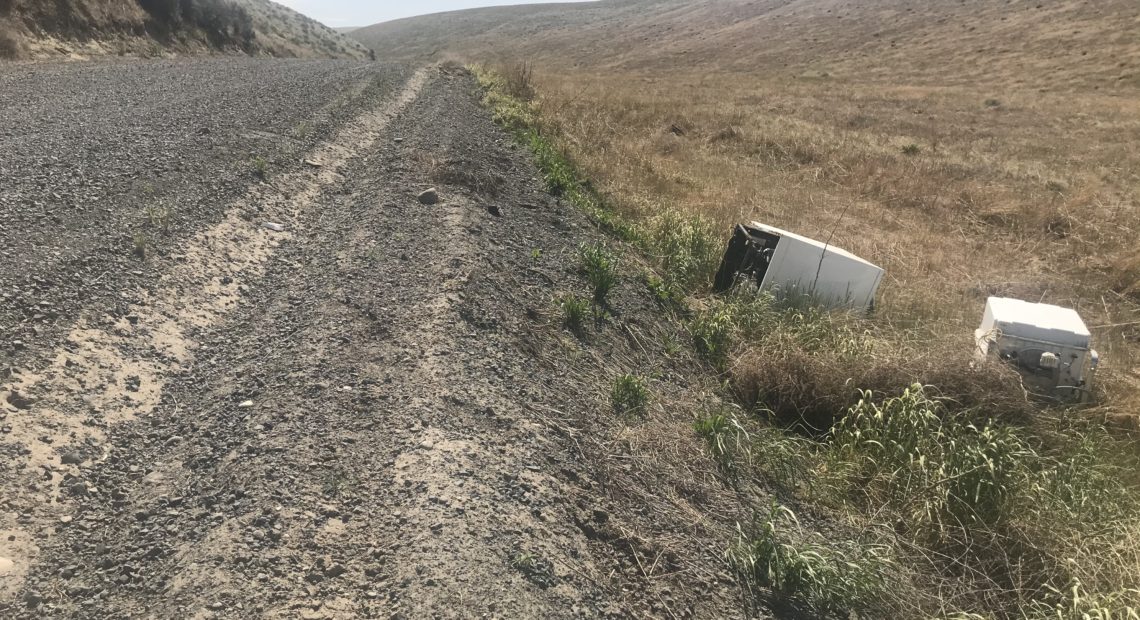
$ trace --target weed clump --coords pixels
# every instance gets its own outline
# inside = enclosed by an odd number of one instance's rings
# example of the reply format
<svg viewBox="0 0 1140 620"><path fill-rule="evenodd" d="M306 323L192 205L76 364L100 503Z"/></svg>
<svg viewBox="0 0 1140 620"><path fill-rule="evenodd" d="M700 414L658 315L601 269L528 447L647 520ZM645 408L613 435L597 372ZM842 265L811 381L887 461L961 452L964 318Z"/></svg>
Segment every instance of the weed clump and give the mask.
<svg viewBox="0 0 1140 620"><path fill-rule="evenodd" d="M511 563L512 567L522 570L531 570L535 565L536 561L536 557L532 554L528 552L517 552L511 556Z"/></svg>
<svg viewBox="0 0 1140 620"><path fill-rule="evenodd" d="M769 588L782 597L800 601L819 613L847 615L853 612L876 612L890 616L893 583L889 572L895 565L888 546L868 542L823 540L816 534L816 540L798 533L798 523L793 511L773 501L769 511L748 529L740 528L737 541L726 553L727 560L747 581Z"/></svg>
<svg viewBox="0 0 1140 620"><path fill-rule="evenodd" d="M710 299L705 306L694 313L688 326L698 353L719 368L724 368L736 346L758 334L765 333L776 326L778 315L775 311L776 298L767 293L754 293L741 289L729 295Z"/></svg>
<svg viewBox="0 0 1140 620"><path fill-rule="evenodd" d="M722 249L722 238L711 221L701 216L687 216L675 210L665 210L646 223L646 233L642 238L641 245L648 255L654 258L662 274L662 282L673 297L685 292L702 291L707 289L718 266Z"/></svg>
<svg viewBox="0 0 1140 620"><path fill-rule="evenodd" d="M163 234L170 234L172 227L172 214L169 208L165 207L148 206L145 213L147 221L151 227L158 230Z"/></svg>
<svg viewBox="0 0 1140 620"><path fill-rule="evenodd" d="M680 302L681 297L678 291L666 283L666 281L654 274L647 274L645 284L655 299L662 305L666 307L674 306Z"/></svg>
<svg viewBox="0 0 1140 620"><path fill-rule="evenodd" d="M589 314L589 303L588 301L573 294L568 294L558 299L558 305L562 314L562 320L563 326L576 333L580 333Z"/></svg>
<svg viewBox="0 0 1140 620"><path fill-rule="evenodd" d="M615 413L619 415L633 415L644 416L650 397L648 388L645 382L641 377L631 374L623 374L615 379L611 387L610 396Z"/></svg>
<svg viewBox="0 0 1140 620"><path fill-rule="evenodd" d="M503 71L503 76L506 93L512 97L525 102L531 101L537 96L533 80L533 70L529 63L523 61L506 66Z"/></svg>
<svg viewBox="0 0 1140 620"><path fill-rule="evenodd" d="M269 161L262 156L256 156L251 161L251 169L254 176L263 181L268 178Z"/></svg>
<svg viewBox="0 0 1140 620"><path fill-rule="evenodd" d="M608 296L617 283L617 260L603 242L598 242L591 244L582 244L579 249L581 266L592 289L594 302L600 306L606 305Z"/></svg>
<svg viewBox="0 0 1140 620"><path fill-rule="evenodd" d="M139 232L132 235L132 252L138 259L145 259L147 255L151 242L148 236L141 232Z"/></svg>
<svg viewBox="0 0 1140 620"><path fill-rule="evenodd" d="M696 314L689 327L694 346L699 354L718 367L723 367L735 342L734 333L737 328L731 313L731 305L713 302L710 308Z"/></svg>
<svg viewBox="0 0 1140 620"><path fill-rule="evenodd" d="M741 468L746 469L751 465L751 438L737 417L722 411L714 411L699 419L694 424L694 430L706 443L708 449L716 461L719 468L734 479Z"/></svg>

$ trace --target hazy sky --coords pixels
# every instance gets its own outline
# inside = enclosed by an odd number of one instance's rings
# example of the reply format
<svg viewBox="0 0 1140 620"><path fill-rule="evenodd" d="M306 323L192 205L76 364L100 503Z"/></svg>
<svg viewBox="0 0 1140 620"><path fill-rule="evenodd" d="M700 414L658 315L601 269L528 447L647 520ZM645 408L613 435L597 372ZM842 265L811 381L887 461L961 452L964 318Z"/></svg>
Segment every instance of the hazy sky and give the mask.
<svg viewBox="0 0 1140 620"><path fill-rule="evenodd" d="M294 9L331 27L364 26L383 21L423 14L483 6L510 4L528 4L537 3L544 0L421 0L417 1L353 0L274 0L279 3Z"/></svg>

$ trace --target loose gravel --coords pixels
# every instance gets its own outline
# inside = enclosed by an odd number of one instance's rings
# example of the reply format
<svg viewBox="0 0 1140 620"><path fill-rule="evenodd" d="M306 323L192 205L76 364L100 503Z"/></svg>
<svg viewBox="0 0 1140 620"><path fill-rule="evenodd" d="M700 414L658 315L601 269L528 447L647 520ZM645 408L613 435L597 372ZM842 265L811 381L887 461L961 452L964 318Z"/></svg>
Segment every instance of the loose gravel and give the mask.
<svg viewBox="0 0 1140 620"><path fill-rule="evenodd" d="M716 403L701 367L674 346L685 335L663 318L632 254L622 258L621 279L606 308L578 334L564 330L555 299L588 290L577 260L580 244L604 241L583 214L544 192L533 162L481 109L474 81L465 71L335 63L224 60L76 65L105 76L90 78L93 99L63 85L90 79L72 66L47 66L41 80L9 66L2 75L40 93L73 92L67 112L38 104L39 114L62 120L118 115L90 139L81 128L37 131L5 120L3 139L22 155L2 165L15 184L4 192L4 328L9 377L0 377L0 422L24 434L0 436L0 557L0 617L320 618L519 617L743 617L742 591L723 563L723 547L748 511L722 481L692 430L692 416ZM607 396L612 379L632 371L649 378L655 401L640 417L615 414ZM171 233L145 216L155 202L171 208ZM51 147L33 146L39 133L64 155L42 175ZM138 232L158 240L139 258L132 245ZM152 194L137 185L161 168ZM153 88L163 81L196 104ZM265 170L247 168L252 156L265 153ZM125 122L136 115L149 120L145 130ZM118 107L137 99L135 115Z"/></svg>
<svg viewBox="0 0 1140 620"><path fill-rule="evenodd" d="M61 327L82 308L117 306L117 293L125 284L144 285L155 262L139 260L137 245L156 258L168 254L178 241L218 220L226 203L257 179L261 160L266 175L298 167L301 155L379 93L389 91L410 73L407 68L347 61L268 60L227 58L44 64L0 64L0 278L0 369L17 364L24 351L52 345Z"/></svg>

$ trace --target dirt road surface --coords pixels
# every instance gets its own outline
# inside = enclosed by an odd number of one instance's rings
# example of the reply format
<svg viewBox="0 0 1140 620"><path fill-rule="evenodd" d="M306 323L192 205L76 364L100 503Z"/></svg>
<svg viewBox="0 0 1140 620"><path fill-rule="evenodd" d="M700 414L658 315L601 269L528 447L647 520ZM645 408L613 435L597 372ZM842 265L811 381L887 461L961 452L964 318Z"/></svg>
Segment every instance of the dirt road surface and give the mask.
<svg viewBox="0 0 1140 620"><path fill-rule="evenodd" d="M742 511L693 436L691 417L710 400L694 363L676 350L683 335L662 318L629 255L609 315L578 337L562 329L554 300L565 291L587 292L577 265L578 245L601 238L582 215L545 193L528 155L492 123L465 71L360 63L215 59L7 66L0 75L0 428L0 618L734 617L746 614L721 554ZM649 375L657 403L643 419L615 416L608 403L608 383L622 371ZM420 204L419 192L436 187L439 204Z"/></svg>

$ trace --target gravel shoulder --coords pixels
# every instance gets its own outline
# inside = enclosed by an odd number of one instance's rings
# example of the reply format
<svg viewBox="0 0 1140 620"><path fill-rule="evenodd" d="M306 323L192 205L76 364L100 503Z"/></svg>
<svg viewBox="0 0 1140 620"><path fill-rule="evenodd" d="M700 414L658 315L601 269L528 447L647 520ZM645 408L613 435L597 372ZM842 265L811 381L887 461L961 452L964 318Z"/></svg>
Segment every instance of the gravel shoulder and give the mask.
<svg viewBox="0 0 1140 620"><path fill-rule="evenodd" d="M177 167L161 191L180 223L144 261L107 230L131 226L130 206L81 213L50 240L26 206L49 195L32 175L35 148L3 170L23 189L2 195L7 238L4 291L17 287L2 315L6 352L1 447L0 556L16 562L0 573L0 617L29 617L733 617L745 615L742 592L722 563L721 549L745 511L703 454L690 426L694 413L717 404L698 365L671 345L683 337L662 316L642 283L636 257L627 255L609 316L576 336L562 329L554 301L560 293L587 290L577 265L578 244L601 239L582 215L542 191L534 166L479 106L472 79L464 71L333 63L268 63L265 70L304 90L297 108L255 104L205 137L262 131L280 136L299 121L316 126L308 142L277 141L277 165L262 181L230 169L246 158L237 140L204 156L193 131L167 148ZM609 381L625 371L650 376L655 402L644 417L614 415L608 403ZM106 152L125 172L101 189L104 203L129 205L131 172L146 169L147 147ZM170 75L170 65L141 63L126 65L144 81ZM29 144L36 132L11 126L0 132L12 144ZM214 60L182 67L203 80ZM437 187L440 203L421 205L416 195ZM259 74L240 62L227 82ZM53 316L29 319L44 298ZM76 182L72 201L97 190ZM185 128L202 119L187 111Z"/></svg>
<svg viewBox="0 0 1140 620"><path fill-rule="evenodd" d="M49 342L66 323L58 319L95 305L114 306L121 288L146 286L185 238L219 220L227 203L258 183L262 160L265 175L299 168L304 154L380 92L390 91L410 73L406 68L346 61L300 61L213 58L172 60L0 64L0 199L0 368L18 364L26 351ZM140 261L134 253L139 244L156 260Z"/></svg>

